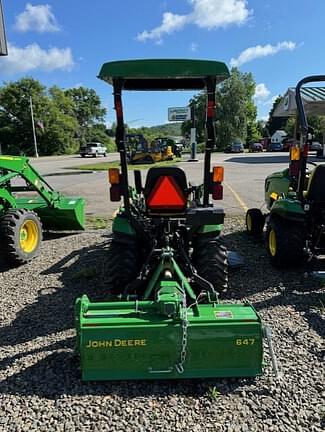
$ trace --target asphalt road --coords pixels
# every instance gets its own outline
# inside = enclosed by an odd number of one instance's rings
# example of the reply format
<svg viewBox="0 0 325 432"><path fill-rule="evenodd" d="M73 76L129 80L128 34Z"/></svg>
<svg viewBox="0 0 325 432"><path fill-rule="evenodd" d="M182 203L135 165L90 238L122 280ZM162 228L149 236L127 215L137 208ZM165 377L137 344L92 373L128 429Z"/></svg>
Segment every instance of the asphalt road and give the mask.
<svg viewBox="0 0 325 432"><path fill-rule="evenodd" d="M224 199L220 204L229 215L239 215L244 214L247 208L256 207L260 208L264 202L264 182L267 175L287 167L289 158L287 153L260 153L226 154L219 153L212 156L212 165L223 165L225 169L224 194ZM47 179L53 187L67 195L85 197L87 205L86 210L87 214L103 216L111 216L117 207L116 203L110 203L108 196L107 172L85 172L73 170L73 167L83 164L91 164L97 162L118 160L118 154L114 153L105 158L87 158L83 159L76 155L44 158L32 161L33 165L44 175L48 176ZM183 155L184 162L177 164L185 170L188 179L197 184L202 183L203 173L203 155L199 155L199 162L187 162L188 155ZM133 172L129 172L131 184L133 180ZM145 179L145 171L142 171L142 178Z"/></svg>

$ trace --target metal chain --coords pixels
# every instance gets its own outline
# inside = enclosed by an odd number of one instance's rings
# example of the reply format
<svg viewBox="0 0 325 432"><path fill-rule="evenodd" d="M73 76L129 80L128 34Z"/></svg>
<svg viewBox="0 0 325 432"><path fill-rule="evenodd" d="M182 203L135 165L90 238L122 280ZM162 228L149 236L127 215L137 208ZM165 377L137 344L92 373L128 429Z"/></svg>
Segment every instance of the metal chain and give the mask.
<svg viewBox="0 0 325 432"><path fill-rule="evenodd" d="M180 361L175 365L176 371L181 375L184 371L184 364L186 359L187 351L188 336L187 332L188 326L187 311L186 298L186 294L184 289L183 292L183 300L182 304L183 308L182 321L181 325L182 329L182 337L181 344Z"/></svg>

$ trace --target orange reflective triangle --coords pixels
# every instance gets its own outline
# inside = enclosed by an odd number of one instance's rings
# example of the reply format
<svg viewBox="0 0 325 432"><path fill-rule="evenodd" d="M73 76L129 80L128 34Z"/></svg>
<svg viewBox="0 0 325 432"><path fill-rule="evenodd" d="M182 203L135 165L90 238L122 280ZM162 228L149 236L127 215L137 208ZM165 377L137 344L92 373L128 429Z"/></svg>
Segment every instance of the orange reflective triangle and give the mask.
<svg viewBox="0 0 325 432"><path fill-rule="evenodd" d="M186 199L183 193L180 188L176 182L172 177L168 176L160 176L155 186L148 197L147 204L150 209L165 209L182 210L186 205Z"/></svg>

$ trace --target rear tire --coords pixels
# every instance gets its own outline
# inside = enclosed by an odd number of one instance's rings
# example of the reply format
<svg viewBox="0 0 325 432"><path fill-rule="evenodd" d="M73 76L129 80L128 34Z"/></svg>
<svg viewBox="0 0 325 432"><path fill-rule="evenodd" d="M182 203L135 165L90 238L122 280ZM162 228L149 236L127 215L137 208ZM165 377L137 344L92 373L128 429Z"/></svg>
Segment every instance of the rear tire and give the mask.
<svg viewBox="0 0 325 432"><path fill-rule="evenodd" d="M228 257L227 250L218 237L208 237L202 236L202 238L198 238L195 243L192 260L198 274L212 284L217 292L221 293L226 291L228 287Z"/></svg>
<svg viewBox="0 0 325 432"><path fill-rule="evenodd" d="M260 209L254 208L253 209L249 209L246 214L246 226L247 234L248 234L255 237L261 236L263 232L265 221L264 217Z"/></svg>
<svg viewBox="0 0 325 432"><path fill-rule="evenodd" d="M291 221L286 221L280 218L275 218L271 218L267 229L266 238L266 245L268 253L272 263L277 267L296 266L300 265L307 258L304 252L305 241L303 225L299 223Z"/></svg>
<svg viewBox="0 0 325 432"><path fill-rule="evenodd" d="M10 209L0 220L0 236L1 252L6 260L14 265L18 265L26 263L36 257L39 253L42 241L42 224L37 214L32 211L21 209Z"/></svg>
<svg viewBox="0 0 325 432"><path fill-rule="evenodd" d="M116 295L123 294L125 287L137 277L139 270L139 258L137 245L135 241L121 242L113 238L108 251L107 272L107 278L111 294Z"/></svg>

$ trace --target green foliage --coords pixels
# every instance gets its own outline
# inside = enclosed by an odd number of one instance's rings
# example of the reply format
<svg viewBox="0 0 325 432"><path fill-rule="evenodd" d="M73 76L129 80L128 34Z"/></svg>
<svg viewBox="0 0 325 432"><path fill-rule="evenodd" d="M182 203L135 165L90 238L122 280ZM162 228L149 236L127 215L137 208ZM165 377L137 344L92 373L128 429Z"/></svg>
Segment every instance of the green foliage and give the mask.
<svg viewBox="0 0 325 432"><path fill-rule="evenodd" d="M208 390L207 395L210 400L214 401L218 399L221 395L220 391L214 386L213 387L209 387Z"/></svg>
<svg viewBox="0 0 325 432"><path fill-rule="evenodd" d="M314 140L322 143L325 142L325 116L311 116L309 117L308 118L308 124L313 128L314 132Z"/></svg>
<svg viewBox="0 0 325 432"><path fill-rule="evenodd" d="M109 150L116 150L113 141L107 137L105 125L100 124L106 111L101 106L100 99L94 90L81 87L77 89L63 90L56 86L47 89L37 80L27 77L14 82L5 83L0 89L0 143L3 153L35 155L31 118L30 103L30 96L32 99L37 142L39 155L67 154L77 152L81 143L89 139L95 139L106 145Z"/></svg>
<svg viewBox="0 0 325 432"><path fill-rule="evenodd" d="M266 127L269 136L272 136L277 130L281 130L285 129L288 118L284 117L273 117L273 115L274 111L280 102L282 98L281 96L276 96L278 97L274 100L273 105L269 113L269 118L267 122Z"/></svg>
<svg viewBox="0 0 325 432"><path fill-rule="evenodd" d="M106 147L109 152L113 152L117 150L116 149L115 141L113 138L109 137L106 131L106 126L103 124L95 124L87 129L86 138L86 142L98 142L102 143Z"/></svg>
<svg viewBox="0 0 325 432"><path fill-rule="evenodd" d="M96 93L95 90L83 87L76 88L72 88L65 91L66 96L70 99L73 105L73 111L74 115L77 120L79 127L78 134L79 140L81 145L87 142L87 134L89 129L97 123L102 122L106 113L106 109L101 106L101 102L99 97Z"/></svg>
<svg viewBox="0 0 325 432"><path fill-rule="evenodd" d="M86 216L86 226L88 229L92 229L96 230L105 229L108 227L110 221L105 217L99 216L94 216L88 215L90 216Z"/></svg>
<svg viewBox="0 0 325 432"><path fill-rule="evenodd" d="M149 143L158 137L181 136L182 134L181 127L181 123L169 123L167 124L160 125L149 127L144 127L135 128L127 127L127 133L132 134L142 134ZM113 124L112 129L115 128Z"/></svg>
<svg viewBox="0 0 325 432"><path fill-rule="evenodd" d="M246 112L248 105L247 95L248 91L246 90L242 75L235 67L231 72L231 77L223 83L221 87L217 92L217 121L216 126L218 141L221 148L224 148L236 139L240 139L242 141L246 141L247 129L247 112Z"/></svg>
<svg viewBox="0 0 325 432"><path fill-rule="evenodd" d="M258 140L260 136L256 121L256 107L253 100L255 88L255 82L251 73L243 73L234 67L231 71L231 77L225 81L217 88L216 97L216 121L217 143L218 147L222 149L235 140L250 142ZM205 132L205 117L206 97L205 93L201 93L190 99L190 105L194 107L195 113L197 136L198 141L203 141ZM187 121L182 124L182 131L183 135L190 135L191 122Z"/></svg>

